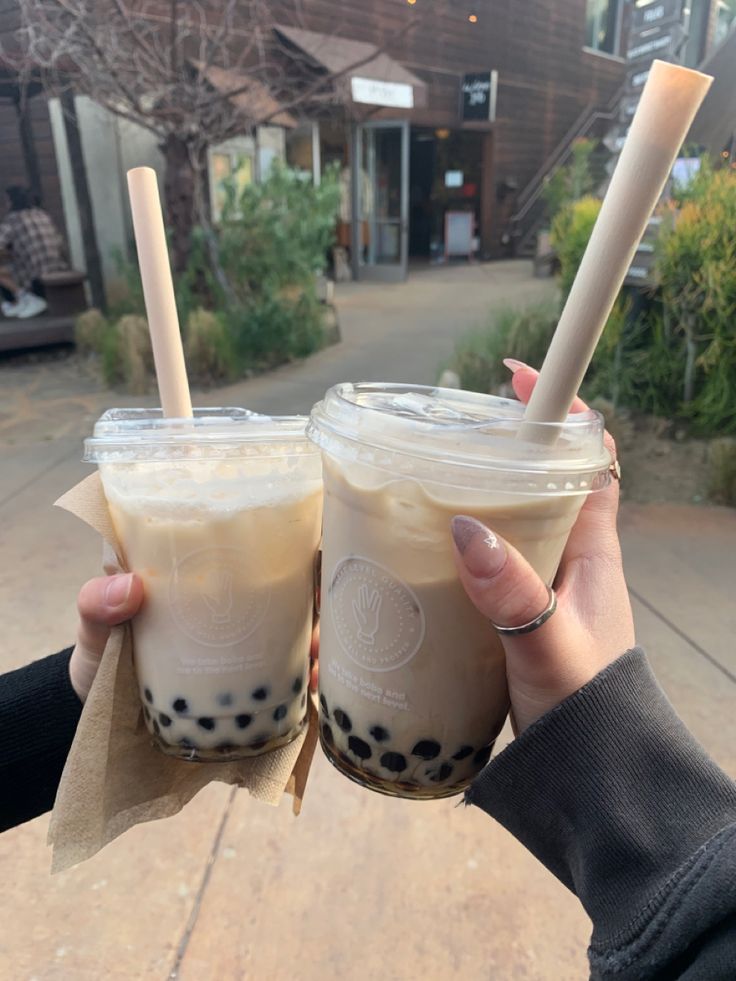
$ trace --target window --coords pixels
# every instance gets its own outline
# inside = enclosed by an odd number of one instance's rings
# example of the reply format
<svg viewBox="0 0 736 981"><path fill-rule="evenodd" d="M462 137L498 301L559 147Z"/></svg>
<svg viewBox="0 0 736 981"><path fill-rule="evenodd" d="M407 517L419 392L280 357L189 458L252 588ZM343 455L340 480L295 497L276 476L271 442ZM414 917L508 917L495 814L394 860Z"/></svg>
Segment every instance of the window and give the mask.
<svg viewBox="0 0 736 981"><path fill-rule="evenodd" d="M234 181L237 194L254 180L254 157L255 149L253 141L248 138L236 138L209 150L210 199L212 216L215 223L219 222L226 197L225 187L228 181Z"/></svg>
<svg viewBox="0 0 736 981"><path fill-rule="evenodd" d="M585 46L593 50L613 55L619 54L620 18L623 0L587 0L586 19L586 33Z"/></svg>

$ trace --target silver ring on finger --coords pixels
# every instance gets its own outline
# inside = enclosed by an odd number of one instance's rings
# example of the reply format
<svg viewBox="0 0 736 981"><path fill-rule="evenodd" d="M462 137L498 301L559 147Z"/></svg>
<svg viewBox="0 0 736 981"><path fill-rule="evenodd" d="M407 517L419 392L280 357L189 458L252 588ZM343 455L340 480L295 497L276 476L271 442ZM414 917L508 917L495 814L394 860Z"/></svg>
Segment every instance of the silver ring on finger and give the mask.
<svg viewBox="0 0 736 981"><path fill-rule="evenodd" d="M491 621L492 625L498 633L504 636L515 636L527 634L536 630L549 620L554 613L557 607L557 598L555 592L551 586L547 586L549 601L545 609L535 618L526 623L519 626L504 626Z"/></svg>

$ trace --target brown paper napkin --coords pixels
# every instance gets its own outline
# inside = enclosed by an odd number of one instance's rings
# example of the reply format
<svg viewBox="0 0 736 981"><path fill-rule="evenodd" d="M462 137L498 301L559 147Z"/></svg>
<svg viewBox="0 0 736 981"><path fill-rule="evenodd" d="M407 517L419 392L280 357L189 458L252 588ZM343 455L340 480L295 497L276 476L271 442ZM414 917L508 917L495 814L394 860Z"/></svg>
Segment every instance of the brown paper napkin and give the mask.
<svg viewBox="0 0 736 981"><path fill-rule="evenodd" d="M260 757L231 763L194 763L167 757L152 745L143 718L133 666L131 633L127 624L113 628L94 682L82 712L76 735L62 775L49 828L48 841L53 848L52 872L61 871L87 859L134 825L174 815L211 780L246 788L254 798L275 806L286 792L293 796L293 814L299 813L317 740L317 709L310 698L308 728L292 743ZM122 570L121 555L98 474L94 473L62 496L55 504L76 515L101 534L105 543L105 572Z"/></svg>

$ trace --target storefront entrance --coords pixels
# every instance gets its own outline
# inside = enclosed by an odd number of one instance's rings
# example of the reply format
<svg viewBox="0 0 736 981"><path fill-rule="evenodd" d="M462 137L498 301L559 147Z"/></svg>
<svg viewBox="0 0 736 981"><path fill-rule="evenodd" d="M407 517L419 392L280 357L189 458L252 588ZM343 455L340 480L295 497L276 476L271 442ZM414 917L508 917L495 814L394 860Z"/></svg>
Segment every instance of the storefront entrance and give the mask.
<svg viewBox="0 0 736 981"><path fill-rule="evenodd" d="M428 260L437 261L453 257L453 242L447 242L448 216L469 215L464 227L472 232L470 247L474 253L477 249L481 217L482 149L483 133L412 127L410 145L409 257L414 261ZM449 217L450 233L461 224L460 220Z"/></svg>
<svg viewBox="0 0 736 981"><path fill-rule="evenodd" d="M408 264L409 197L409 122L378 121L360 124L355 127L352 159L360 162L351 177L352 213L361 217L352 223L352 238L351 249L354 275L356 279L393 282L406 279Z"/></svg>

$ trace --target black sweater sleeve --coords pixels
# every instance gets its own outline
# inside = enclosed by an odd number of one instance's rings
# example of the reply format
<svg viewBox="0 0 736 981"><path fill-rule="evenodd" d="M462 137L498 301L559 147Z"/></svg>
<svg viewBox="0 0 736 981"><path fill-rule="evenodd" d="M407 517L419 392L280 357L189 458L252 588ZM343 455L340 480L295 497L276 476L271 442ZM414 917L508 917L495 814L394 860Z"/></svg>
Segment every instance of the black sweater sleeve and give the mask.
<svg viewBox="0 0 736 981"><path fill-rule="evenodd" d="M710 759L681 722L654 677L641 650L633 648L527 730L486 767L468 791L465 799L497 819L579 897L594 924L589 952L591 978L624 981L643 979L714 981L736 978L736 786Z"/></svg>
<svg viewBox="0 0 736 981"><path fill-rule="evenodd" d="M82 705L70 682L68 665L71 653L69 649L0 676L0 832L48 811L53 805L60 777L81 715Z"/></svg>

